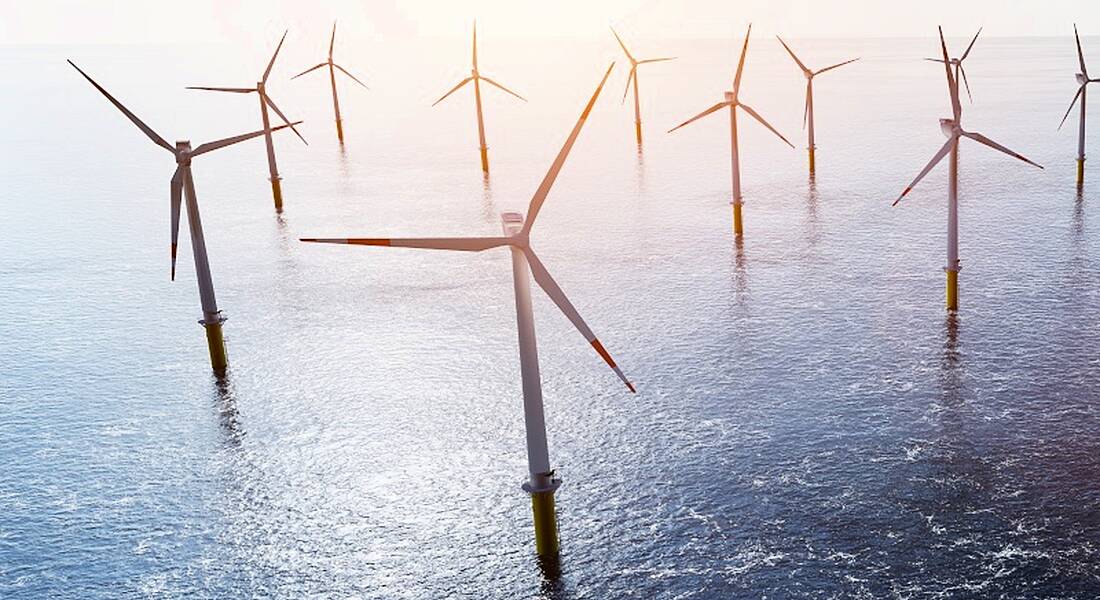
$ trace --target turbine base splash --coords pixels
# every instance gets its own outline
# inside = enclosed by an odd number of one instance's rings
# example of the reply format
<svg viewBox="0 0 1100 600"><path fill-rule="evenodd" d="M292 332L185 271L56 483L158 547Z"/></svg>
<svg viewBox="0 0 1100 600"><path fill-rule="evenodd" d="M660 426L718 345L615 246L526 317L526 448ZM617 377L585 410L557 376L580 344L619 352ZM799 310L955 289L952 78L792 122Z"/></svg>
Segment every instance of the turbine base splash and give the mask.
<svg viewBox="0 0 1100 600"><path fill-rule="evenodd" d="M277 212L281 212L283 208L283 198L282 196L280 179L276 177L270 179L272 189L275 208Z"/></svg>
<svg viewBox="0 0 1100 600"><path fill-rule="evenodd" d="M948 311L958 311L958 270L949 270L945 272L947 276L946 293L946 307Z"/></svg>
<svg viewBox="0 0 1100 600"><path fill-rule="evenodd" d="M205 328L212 369L218 373L222 373L226 370L228 362L222 329L223 317L219 316L214 320L209 322L200 320L200 324Z"/></svg>
<svg viewBox="0 0 1100 600"><path fill-rule="evenodd" d="M545 474L539 479L546 479L548 484L535 490L530 483L525 483L523 489L531 495L536 545L536 550L539 557L546 558L558 557L560 547L554 495L562 480L550 478L552 474Z"/></svg>

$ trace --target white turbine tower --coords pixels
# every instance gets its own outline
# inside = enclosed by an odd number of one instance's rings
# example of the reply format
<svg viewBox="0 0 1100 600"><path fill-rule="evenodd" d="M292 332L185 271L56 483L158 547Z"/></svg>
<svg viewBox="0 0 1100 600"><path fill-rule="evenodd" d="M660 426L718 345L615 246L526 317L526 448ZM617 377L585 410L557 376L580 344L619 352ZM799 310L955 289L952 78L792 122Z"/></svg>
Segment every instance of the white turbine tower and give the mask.
<svg viewBox="0 0 1100 600"><path fill-rule="evenodd" d="M941 148L893 204L897 205L944 157L950 155L949 168L947 236L947 264L944 268L947 275L946 303L948 311L958 311L958 290L957 285L960 266L958 244L958 146L961 138L968 138L1018 159L1040 168L1042 166L978 133L966 131L961 126L961 107L957 82L953 76L941 27L939 31L944 65L953 114L951 119L940 119L941 129L948 139Z"/></svg>
<svg viewBox="0 0 1100 600"><path fill-rule="evenodd" d="M730 121L731 149L731 161L734 225L734 232L736 237L741 237L743 233L742 218L742 206L743 200L741 191L738 140L737 117L737 109L743 110L759 122L788 145L794 148L792 144L754 110L740 100L739 93L740 83L744 66L751 28L751 23L747 31L733 83L733 90L725 93L725 99L670 130L670 133L723 108L729 107Z"/></svg>
<svg viewBox="0 0 1100 600"><path fill-rule="evenodd" d="M785 42L778 35L777 38L791 57L802 71L807 81L805 101L803 127L808 131L808 143L809 171L811 175L815 174L815 139L813 93L813 80L815 76L854 62L860 60L859 58L852 59L815 71L806 67Z"/></svg>
<svg viewBox="0 0 1100 600"><path fill-rule="evenodd" d="M624 103L633 83L634 110L635 116L635 131L637 144L642 145L642 135L639 92L637 72L638 66L645 64L674 60L676 57L667 57L638 60L632 55L621 38L615 30L611 28L612 32L631 64L631 67L622 100Z"/></svg>
<svg viewBox="0 0 1100 600"><path fill-rule="evenodd" d="M529 273L607 364L633 393L634 388L534 252L529 239L530 231L547 196L614 66L612 62L531 200L526 218L519 213L503 213L502 220L504 235L499 237L443 238L302 238L303 242L312 242L477 252L507 246L511 251L517 321L529 472L529 478L522 488L532 496L537 551L539 555L547 558L556 556L559 548L554 503L554 493L561 483L551 468L547 443L537 349L528 277Z"/></svg>
<svg viewBox="0 0 1100 600"><path fill-rule="evenodd" d="M1086 88L1088 84L1100 81L1100 79L1090 79L1087 70L1079 36L1076 25L1074 25L1077 52L1079 60L1080 72L1075 75L1079 87L1059 126L1059 131L1065 122L1077 101L1080 100L1077 170L1077 186L1083 185L1084 175L1085 149L1086 121L1086 106L1087 92Z"/></svg>
<svg viewBox="0 0 1100 600"><path fill-rule="evenodd" d="M480 82L483 81L525 102L525 98L486 76L480 74L478 64L476 20L473 27L473 43L471 75L460 82L432 104L433 107L441 102L447 97L468 83L472 81L474 85L475 100L481 162L483 172L487 174L489 170L485 129L482 108Z"/></svg>
<svg viewBox="0 0 1100 600"><path fill-rule="evenodd" d="M199 322L205 327L212 367L216 372L223 372L228 365L221 325L226 320L217 306L204 239L196 193L191 171L191 162L194 157L265 134L267 129L202 144L192 149L190 141L179 141L173 146L149 127L70 60L67 61L152 141L174 155L177 166L172 178L170 187L171 229L171 277L174 281L181 203L186 197L186 207L203 317ZM279 130L301 122L279 126L273 130Z"/></svg>
<svg viewBox="0 0 1100 600"><path fill-rule="evenodd" d="M338 139L342 145L344 138L335 74L338 70L366 89L370 89L365 84L349 72L343 67L335 63L333 57L336 28L336 22L334 22L327 60L314 66L291 78L292 80L320 68L327 66L329 69L335 120Z"/></svg>
<svg viewBox="0 0 1100 600"><path fill-rule="evenodd" d="M278 172L273 141L271 134L268 106L289 126L290 121L269 96L266 89L266 84L275 61L287 34L285 31L259 82L251 88L190 86L185 89L237 93L242 94L257 93L259 97L261 120L265 133L265 140L270 179L276 211L281 212L283 205L283 201L280 182L281 178ZM308 144L297 130L291 127L294 132L303 142Z"/></svg>

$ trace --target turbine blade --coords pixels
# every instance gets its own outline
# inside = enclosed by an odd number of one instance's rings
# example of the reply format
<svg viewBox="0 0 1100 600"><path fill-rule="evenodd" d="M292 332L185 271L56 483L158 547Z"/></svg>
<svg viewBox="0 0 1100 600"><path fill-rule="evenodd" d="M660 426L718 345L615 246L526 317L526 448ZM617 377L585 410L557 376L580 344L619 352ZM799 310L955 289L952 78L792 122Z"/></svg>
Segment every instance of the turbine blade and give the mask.
<svg viewBox="0 0 1100 600"><path fill-rule="evenodd" d="M334 49L334 44L336 29L336 22L334 19L334 23L333 27L330 42L330 46L328 56L330 63L332 60Z"/></svg>
<svg viewBox="0 0 1100 600"><path fill-rule="evenodd" d="M308 143L300 133L293 125L281 110L277 106L270 97L265 92L264 97L267 104L301 140L304 144L308 145Z"/></svg>
<svg viewBox="0 0 1100 600"><path fill-rule="evenodd" d="M635 64L636 62L634 58L627 48L625 44L621 38L614 29L612 26L611 30L616 39L631 63Z"/></svg>
<svg viewBox="0 0 1100 600"><path fill-rule="evenodd" d="M191 156L193 157L244 141L257 137L264 134L266 130L259 130L253 132L202 144L192 151ZM296 121L296 122L271 128L272 133L273 132L302 123L302 121Z"/></svg>
<svg viewBox="0 0 1100 600"><path fill-rule="evenodd" d="M472 237L470 238L299 238L303 242L376 246L479 252L493 248L509 245L512 240L508 237L488 237L480 238Z"/></svg>
<svg viewBox="0 0 1100 600"><path fill-rule="evenodd" d="M171 211L171 280L174 281L176 269L176 265L178 238L180 219L182 192L182 166L177 168L171 180L171 203L170 207Z"/></svg>
<svg viewBox="0 0 1100 600"><path fill-rule="evenodd" d="M910 184L894 202L893 205L897 205L917 184L921 180L950 152L952 145L957 142L957 137L951 136L929 162Z"/></svg>
<svg viewBox="0 0 1100 600"><path fill-rule="evenodd" d="M628 76L628 79L624 88L624 93L620 104L624 104L627 96L629 92L632 81L636 74L636 65L633 65Z"/></svg>
<svg viewBox="0 0 1100 600"><path fill-rule="evenodd" d="M826 72L837 68L860 60L861 56L856 58L852 59L836 64L830 66L822 69L814 73L814 75L819 75Z"/></svg>
<svg viewBox="0 0 1100 600"><path fill-rule="evenodd" d="M959 72L967 92L970 103L973 104L973 100L971 91L969 85L965 70L960 59L959 68Z"/></svg>
<svg viewBox="0 0 1100 600"><path fill-rule="evenodd" d="M472 60L472 64L475 71L478 67L477 46L477 37L476 18L473 23L473 27Z"/></svg>
<svg viewBox="0 0 1100 600"><path fill-rule="evenodd" d="M755 111L750 107L742 103L738 103L737 106L743 109L793 149L794 148L793 144L789 141Z"/></svg>
<svg viewBox="0 0 1100 600"><path fill-rule="evenodd" d="M939 63L943 63L944 62L942 59L936 58L925 58L922 60Z"/></svg>
<svg viewBox="0 0 1100 600"><path fill-rule="evenodd" d="M960 64L965 60L974 46L982 30L981 26L967 48L959 60Z"/></svg>
<svg viewBox="0 0 1100 600"><path fill-rule="evenodd" d="M962 135L1017 159L1042 169L1042 166L1029 159L986 137L981 134L973 132L962 132Z"/></svg>
<svg viewBox="0 0 1100 600"><path fill-rule="evenodd" d="M803 72L809 75L811 72L798 58L788 45L778 36L776 36L780 42L787 52L796 63Z"/></svg>
<svg viewBox="0 0 1100 600"><path fill-rule="evenodd" d="M273 67L274 63L289 30L285 30L283 35L265 71L261 80L262 82L266 83L267 80Z"/></svg>
<svg viewBox="0 0 1100 600"><path fill-rule="evenodd" d="M528 248L524 252L526 256L534 278L538 284L572 323L628 388L632 393L636 393L636 389L624 374L580 315L574 306L532 250Z"/></svg>
<svg viewBox="0 0 1100 600"><path fill-rule="evenodd" d="M1062 120L1059 125L1058 129L1060 130L1064 124L1077 101L1081 96L1084 91L1086 84L1082 84L1079 88L1073 99Z"/></svg>
<svg viewBox="0 0 1100 600"><path fill-rule="evenodd" d="M472 77L467 77L446 93L431 105L433 106L437 105L450 95L472 80Z"/></svg>
<svg viewBox="0 0 1100 600"><path fill-rule="evenodd" d="M511 90L507 88L495 81L483 75L479 75L480 79L521 100L527 102L526 98Z"/></svg>
<svg viewBox="0 0 1100 600"><path fill-rule="evenodd" d="M220 87L192 86L187 86L185 89L195 90L240 93L249 93L256 92L257 88L242 88Z"/></svg>
<svg viewBox="0 0 1100 600"><path fill-rule="evenodd" d="M1074 24L1074 28L1077 52L1079 60L1079 64L1081 69L1081 73L1087 77L1088 77L1086 64L1084 58L1080 40L1076 24Z"/></svg>
<svg viewBox="0 0 1100 600"><path fill-rule="evenodd" d="M720 109L730 105L730 103L722 101L710 107L704 111L671 129L667 132L670 133L710 114L711 114Z"/></svg>
<svg viewBox="0 0 1100 600"><path fill-rule="evenodd" d="M339 70L359 84L366 89L370 89L369 87L349 72L341 66L334 63L333 66Z"/></svg>
<svg viewBox="0 0 1100 600"><path fill-rule="evenodd" d="M166 149L175 154L175 148L143 122L133 113L123 105L94 80L70 60L66 61L83 76L152 141L158 145Z"/></svg>
<svg viewBox="0 0 1100 600"><path fill-rule="evenodd" d="M647 59L636 62L638 65L652 63L675 60L679 57L662 57L660 58Z"/></svg>
<svg viewBox="0 0 1100 600"><path fill-rule="evenodd" d="M961 105L958 96L958 88L950 67L950 61L943 36L942 27L939 27L939 33L941 44L942 56L949 88L949 93L952 106L954 121L958 123L961 116Z"/></svg>
<svg viewBox="0 0 1100 600"><path fill-rule="evenodd" d="M740 57L733 84L733 93L736 98L737 93L738 93L747 51L748 44L752 26L750 22L748 27Z"/></svg>
<svg viewBox="0 0 1100 600"><path fill-rule="evenodd" d="M292 80L322 67L327 66L328 62L323 62L300 73L296 75L291 78Z"/></svg>
<svg viewBox="0 0 1100 600"><path fill-rule="evenodd" d="M612 62L584 109L568 137L536 191L530 203L527 216L522 230L524 234L529 233L547 196L576 140L580 133L615 64Z"/></svg>

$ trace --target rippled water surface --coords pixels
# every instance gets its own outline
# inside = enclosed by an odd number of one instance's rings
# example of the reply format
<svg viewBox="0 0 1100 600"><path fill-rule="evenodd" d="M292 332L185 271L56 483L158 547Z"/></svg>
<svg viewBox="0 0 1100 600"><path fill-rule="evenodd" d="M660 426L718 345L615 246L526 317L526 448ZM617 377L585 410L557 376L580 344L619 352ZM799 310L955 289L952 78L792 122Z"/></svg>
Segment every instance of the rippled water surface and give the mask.
<svg viewBox="0 0 1100 600"><path fill-rule="evenodd" d="M942 70L919 59L937 50L930 39L792 42L814 66L865 57L817 80L818 178L808 182L800 126L803 80L773 38L753 39L742 97L792 139L794 151L751 122L742 126L746 238L738 247L730 238L728 122L719 114L668 136L663 131L719 100L729 84L739 38L705 43L638 38L639 54L680 56L641 71L646 144L633 145L631 108L618 104L627 73L618 65L532 233L540 256L640 390L631 397L541 292L534 297L552 460L565 482L557 496L563 547L561 578L544 579L533 556L513 304L508 252L471 254L301 244L298 236L496 235L501 210L523 209L616 48L612 43L483 41L482 69L531 100L528 104L485 90L492 178L480 178L471 95L465 91L432 110L429 103L466 73L465 41L437 56L347 39L345 65L366 75L372 91L342 87L348 144L336 145L324 77L286 81L324 53L318 41L294 31L273 76L272 94L284 110L304 119L308 148L288 135L277 140L287 210L278 218L272 209L261 142L242 144L195 160L194 171L232 365L224 382L209 372L188 242L175 284L168 280L168 184L174 165L63 62L71 56L165 137L205 141L258 127L255 100L183 91L185 84L243 85L256 79L267 48L4 47L0 128L0 596L7 598L314 596L383 598L1094 597L1100 593L1100 305L1097 164L1080 196L1073 187L1076 120L1055 131L1075 88L1072 39L982 39L967 64L975 104L965 104L964 124L1046 165L1042 172L970 142L961 148L961 312L951 319L943 311L946 170L938 169L898 208L889 205L943 141L936 119L948 113Z"/></svg>

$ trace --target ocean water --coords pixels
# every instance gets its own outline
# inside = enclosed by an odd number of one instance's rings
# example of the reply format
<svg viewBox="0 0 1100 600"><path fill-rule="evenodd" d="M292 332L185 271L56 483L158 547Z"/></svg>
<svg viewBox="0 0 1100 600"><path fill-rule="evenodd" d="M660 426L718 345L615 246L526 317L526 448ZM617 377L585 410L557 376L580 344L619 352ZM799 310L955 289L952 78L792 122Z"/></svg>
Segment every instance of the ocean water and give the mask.
<svg viewBox="0 0 1100 600"><path fill-rule="evenodd" d="M272 97L303 124L309 147L281 133L277 145L287 210L273 213L262 142L245 143L195 159L194 172L232 368L222 381L209 371L188 241L181 242L178 281L169 282L169 181L174 164L63 61L72 58L167 139L205 141L259 128L255 99L183 91L185 85L247 85L258 77L270 47L1 47L0 204L0 597L727 598L1092 598L1100 594L1100 219L1096 203L1100 168L1090 162L1083 192L1074 187L1077 117L1055 130L1075 90L1073 38L982 38L966 65L975 102L964 101L964 124L1045 165L1043 172L970 142L961 149L961 311L952 318L943 311L946 171L941 165L897 208L889 205L944 141L936 119L949 114L942 69L919 59L937 52L934 39L790 40L811 67L864 57L815 81L819 175L808 180L801 121L803 79L774 39L758 34L751 46L741 96L793 141L794 151L752 122L741 120L746 237L739 247L731 237L728 122L721 113L669 135L664 131L716 102L729 86L740 40L630 40L638 56L678 55L679 59L641 68L645 145L634 144L631 106L619 104L627 73L613 40L482 40L481 70L531 101L484 90L492 176L480 177L472 96L466 89L433 109L428 105L467 73L466 41L436 41L438 53L357 40L350 30L336 58L373 88L340 87L348 143L337 145L325 77L287 78L323 57L322 41L293 31L272 76ZM640 391L632 397L540 291L534 297L552 462L565 482L557 496L562 545L561 576L546 577L533 555L514 313L508 252L474 254L301 244L298 237L496 235L505 209L522 211L610 60L618 65L535 225L532 241L544 262Z"/></svg>

